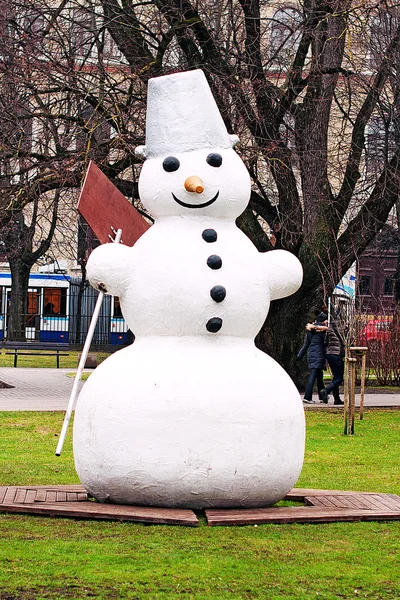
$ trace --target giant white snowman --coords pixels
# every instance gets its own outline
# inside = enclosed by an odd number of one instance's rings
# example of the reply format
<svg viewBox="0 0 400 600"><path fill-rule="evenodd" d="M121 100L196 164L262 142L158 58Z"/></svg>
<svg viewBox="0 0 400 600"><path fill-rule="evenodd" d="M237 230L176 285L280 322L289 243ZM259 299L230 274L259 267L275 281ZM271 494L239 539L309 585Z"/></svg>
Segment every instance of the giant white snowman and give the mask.
<svg viewBox="0 0 400 600"><path fill-rule="evenodd" d="M87 265L90 284L120 298L123 315L136 337L134 344L113 354L94 371L81 392L76 409L74 427L74 459L81 482L94 497L103 502L175 507L260 507L274 504L292 488L301 472L304 453L304 415L300 395L288 375L273 359L256 348L253 341L268 313L270 301L290 295L299 288L303 276L299 260L281 249L260 254L234 222L246 207L250 194L250 180L246 168L233 148L236 138L228 134L202 71L190 71L149 80L146 143L140 150L146 158L139 180L140 198L156 222L132 248L109 243L94 250Z"/></svg>

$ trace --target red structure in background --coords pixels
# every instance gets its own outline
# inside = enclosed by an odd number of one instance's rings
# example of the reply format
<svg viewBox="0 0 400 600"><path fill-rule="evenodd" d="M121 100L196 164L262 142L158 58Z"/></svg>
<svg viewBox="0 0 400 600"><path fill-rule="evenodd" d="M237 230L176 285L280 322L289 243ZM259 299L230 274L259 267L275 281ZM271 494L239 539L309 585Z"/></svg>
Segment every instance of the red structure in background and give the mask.
<svg viewBox="0 0 400 600"><path fill-rule="evenodd" d="M363 346L367 346L371 344L371 342L378 342L383 343L388 342L390 338L391 332L392 319L388 317L383 317L379 319L370 319L367 323L363 328L360 335L360 342Z"/></svg>

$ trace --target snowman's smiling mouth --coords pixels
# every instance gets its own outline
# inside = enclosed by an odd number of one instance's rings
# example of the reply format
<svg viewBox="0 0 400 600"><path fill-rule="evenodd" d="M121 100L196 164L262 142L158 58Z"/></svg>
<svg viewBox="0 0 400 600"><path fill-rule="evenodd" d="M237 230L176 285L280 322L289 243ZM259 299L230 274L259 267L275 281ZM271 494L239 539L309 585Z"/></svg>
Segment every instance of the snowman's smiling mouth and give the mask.
<svg viewBox="0 0 400 600"><path fill-rule="evenodd" d="M187 208L203 208L209 206L216 201L219 195L219 191L218 191L215 196L208 201L200 204L192 204L186 203L180 200L171 192L173 197L175 201L176 202L180 205Z"/></svg>

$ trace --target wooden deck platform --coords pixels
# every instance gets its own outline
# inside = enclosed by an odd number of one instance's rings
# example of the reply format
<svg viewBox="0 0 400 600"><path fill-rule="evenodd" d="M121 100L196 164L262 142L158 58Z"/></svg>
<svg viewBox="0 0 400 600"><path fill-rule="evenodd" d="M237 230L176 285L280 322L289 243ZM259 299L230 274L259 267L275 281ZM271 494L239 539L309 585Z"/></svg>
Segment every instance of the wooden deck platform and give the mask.
<svg viewBox="0 0 400 600"><path fill-rule="evenodd" d="M281 506L252 509L206 509L205 514L208 525L251 525L273 523L321 523L345 521L357 521L400 520L400 497L393 494L351 492L347 491L306 489L294 488L284 499L299 503L295 506ZM198 526L200 521L192 510L107 504L102 504L89 497L82 485L47 486L0 486L0 512L89 519L131 521L150 524L160 524Z"/></svg>
<svg viewBox="0 0 400 600"><path fill-rule="evenodd" d="M299 506L278 506L269 508L224 510L210 509L205 511L208 525L249 525L273 523L321 523L347 521L359 521L400 520L400 497L394 494L366 493L332 490L322 490L294 488L284 499L299 502Z"/></svg>
<svg viewBox="0 0 400 600"><path fill-rule="evenodd" d="M194 512L190 510L108 504L99 503L88 497L86 490L80 485L71 486L62 485L58 486L18 486L0 487L0 511L11 513L16 513L90 519L131 521L152 524L160 524L198 526L199 522Z"/></svg>

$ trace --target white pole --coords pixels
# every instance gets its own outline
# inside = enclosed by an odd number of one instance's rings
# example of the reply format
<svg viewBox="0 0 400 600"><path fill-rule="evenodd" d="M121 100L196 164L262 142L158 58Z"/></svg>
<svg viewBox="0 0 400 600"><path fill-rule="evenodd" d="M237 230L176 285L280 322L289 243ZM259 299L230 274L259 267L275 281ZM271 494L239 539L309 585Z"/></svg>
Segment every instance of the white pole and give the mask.
<svg viewBox="0 0 400 600"><path fill-rule="evenodd" d="M104 292L100 292L97 300L82 352L75 378L69 401L60 435L59 441L55 453L59 457L62 451L68 428L74 405L77 394L78 387L90 348L91 343L97 323L104 296ZM114 243L119 243L121 239L122 230L118 229L115 236Z"/></svg>

